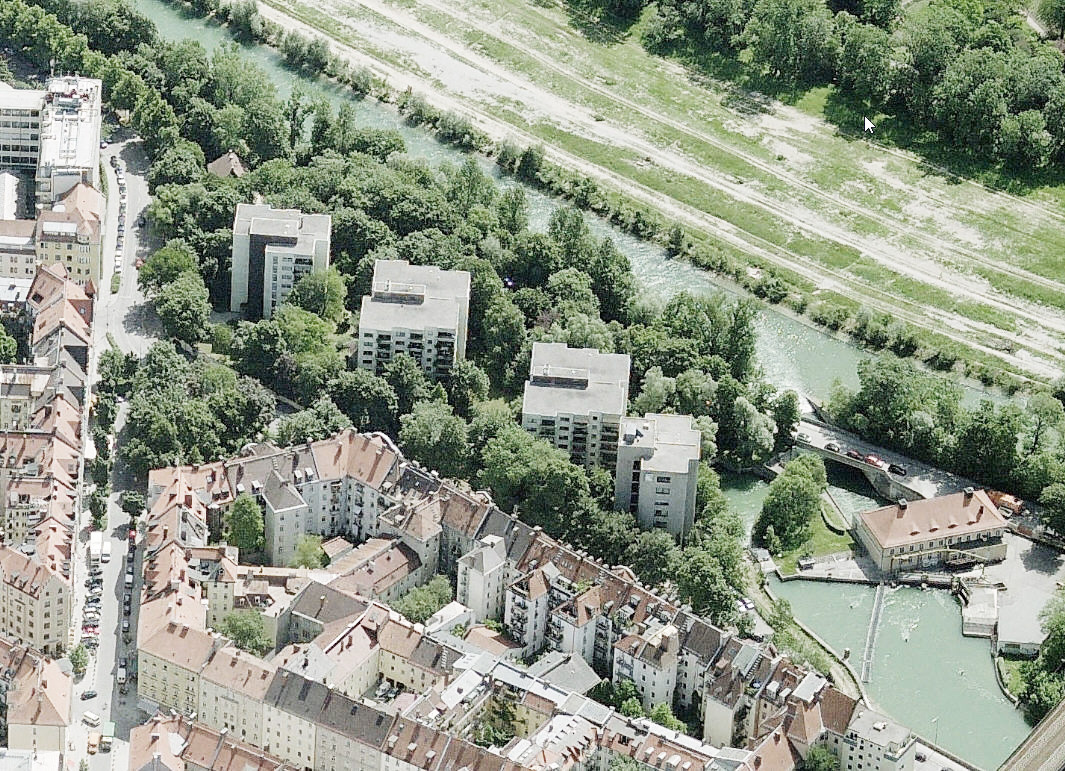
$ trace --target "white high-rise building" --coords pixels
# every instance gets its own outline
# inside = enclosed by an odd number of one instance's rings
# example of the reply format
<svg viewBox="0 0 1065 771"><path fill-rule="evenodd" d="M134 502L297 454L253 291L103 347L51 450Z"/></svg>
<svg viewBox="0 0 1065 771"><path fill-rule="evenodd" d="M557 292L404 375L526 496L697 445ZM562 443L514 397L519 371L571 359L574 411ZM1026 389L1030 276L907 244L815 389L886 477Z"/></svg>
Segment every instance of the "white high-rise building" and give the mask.
<svg viewBox="0 0 1065 771"><path fill-rule="evenodd" d="M445 379L455 363L465 358L470 296L471 277L468 271L447 271L434 266L410 265L406 260L377 260L375 266L371 294L363 297L359 324L358 367L380 374L384 366L397 354L406 353L416 360L431 379Z"/></svg>
<svg viewBox="0 0 1065 771"><path fill-rule="evenodd" d="M615 508L635 514L641 529L660 528L682 538L694 523L698 468L701 450L701 435L690 416L647 413L643 418L629 417L622 420L617 455L615 482Z"/></svg>
<svg viewBox="0 0 1065 771"><path fill-rule="evenodd" d="M57 76L49 79L44 89L15 89L0 83L0 168L35 169L36 204L47 207L82 182L99 189L99 156L101 132L101 106L102 82L98 79L75 76Z"/></svg>
<svg viewBox="0 0 1065 771"><path fill-rule="evenodd" d="M277 307L284 303L294 286L307 273L327 270L330 261L331 216L323 214L305 214L297 210L281 210L258 204L239 204L236 210L233 231L230 310L234 312L244 311L249 319L271 318Z"/></svg>
<svg viewBox="0 0 1065 771"><path fill-rule="evenodd" d="M595 349L573 349L562 343L538 343L533 345L529 380L525 384L523 403L522 424L526 430L568 452L575 463L590 468L597 466L613 468L616 462L620 421L625 413L628 394L630 357L623 354L604 354Z"/></svg>

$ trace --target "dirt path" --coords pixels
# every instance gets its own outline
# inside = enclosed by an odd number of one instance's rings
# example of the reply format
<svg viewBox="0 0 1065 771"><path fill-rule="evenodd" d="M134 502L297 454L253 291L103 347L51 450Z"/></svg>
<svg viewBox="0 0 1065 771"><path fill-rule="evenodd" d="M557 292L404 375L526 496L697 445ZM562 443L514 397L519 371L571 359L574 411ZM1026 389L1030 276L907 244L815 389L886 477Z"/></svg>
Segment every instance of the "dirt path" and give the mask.
<svg viewBox="0 0 1065 771"><path fill-rule="evenodd" d="M495 138L510 137L533 144L538 138L488 114L483 105L485 97L529 102L533 114L550 116L554 124L655 159L660 167L723 191L744 203L765 209L796 230L815 236L828 236L886 264L898 272L951 293L963 291L1000 311L1021 318L1022 325L1065 330L1065 318L1047 314L1045 309L1018 308L1011 302L988 292L987 286L941 265L927 256L902 256L898 245L875 238L860 238L807 209L798 211L695 163L675 151L662 148L619 127L598 120L590 110L567 101L527 81L424 24L403 11L376 0L350 0L411 34L421 36L450 57L419 55L425 44L409 39L405 49L393 34L387 38L405 57L403 70L363 52L334 42L339 54L384 76L395 87L431 93L433 103L468 116ZM708 231L739 250L783 266L819 285L845 292L866 304L971 346L974 332L996 337L1018 352L1010 354L989 345L973 346L1045 378L1057 374L1057 367L1036 358L1024 348L1051 351L1061 343L1049 335L1033 336L1033 328L1012 333L944 311L936 311L896 295L765 240L722 219L689 206L591 162L551 146L549 156L557 162L605 182L683 222ZM317 32L278 9L263 4L263 15L286 26ZM447 89L460 73L455 67L474 71L482 77L461 79L454 86L464 94L457 96ZM336 9L320 1L309 4L336 20ZM368 28L361 21L353 34L366 34Z"/></svg>
<svg viewBox="0 0 1065 771"><path fill-rule="evenodd" d="M465 5L432 0L420 0L422 5L430 7L478 30L505 42L548 69L651 120L668 126L716 149L740 159L764 173L843 211L851 212L872 221L895 233L913 224L854 203L804 180L776 164L772 164L707 132L698 130L659 111L652 110L558 64L556 59L538 50L525 39L504 30L503 19L488 20L464 10ZM962 257L969 261L1055 291L1065 291L1065 282L1053 280L1028 271L987 259L980 251L947 240L934 233L917 231L907 234L942 254ZM358 1L379 8L384 4L371 0Z"/></svg>

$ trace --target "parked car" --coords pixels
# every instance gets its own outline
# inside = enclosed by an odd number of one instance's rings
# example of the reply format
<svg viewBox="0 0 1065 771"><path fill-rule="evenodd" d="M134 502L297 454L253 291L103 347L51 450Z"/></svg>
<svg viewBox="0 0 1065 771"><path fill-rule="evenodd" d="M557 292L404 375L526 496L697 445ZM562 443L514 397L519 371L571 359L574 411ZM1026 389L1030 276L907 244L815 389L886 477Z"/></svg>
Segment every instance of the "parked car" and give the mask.
<svg viewBox="0 0 1065 771"><path fill-rule="evenodd" d="M840 448L838 444L832 442L826 443L826 444L824 449L828 451L838 453L840 452Z"/></svg>
<svg viewBox="0 0 1065 771"><path fill-rule="evenodd" d="M863 456L861 452L851 449L846 451L846 456L857 460L863 460Z"/></svg>
<svg viewBox="0 0 1065 771"><path fill-rule="evenodd" d="M144 264L144 260L143 259L138 257L135 262L135 268L139 270Z"/></svg>
<svg viewBox="0 0 1065 771"><path fill-rule="evenodd" d="M81 700L89 700L97 697L98 693L94 690L86 690L81 695Z"/></svg>
<svg viewBox="0 0 1065 771"><path fill-rule="evenodd" d="M100 149L105 149L107 148L109 143L105 140L101 140L100 143Z"/></svg>
<svg viewBox="0 0 1065 771"><path fill-rule="evenodd" d="M119 160L117 156L111 156L109 160L110 165L113 167L117 168Z"/></svg>
<svg viewBox="0 0 1065 771"><path fill-rule="evenodd" d="M907 469L904 467L893 463L888 466L888 472L901 476L905 476L907 473Z"/></svg>
<svg viewBox="0 0 1065 771"><path fill-rule="evenodd" d="M125 604L123 608L123 615L128 616L131 614L131 605L129 604Z"/></svg>
<svg viewBox="0 0 1065 771"><path fill-rule="evenodd" d="M127 633L130 629L130 623L129 619L123 619L122 624L122 631Z"/></svg>
<svg viewBox="0 0 1065 771"><path fill-rule="evenodd" d="M124 656L119 658L118 662L118 666L121 668L126 668L127 666L127 658Z"/></svg>
<svg viewBox="0 0 1065 771"><path fill-rule="evenodd" d="M874 454L869 454L864 458L864 462L872 466L881 467L885 462L878 456Z"/></svg>
<svg viewBox="0 0 1065 771"><path fill-rule="evenodd" d="M138 228L143 228L146 223L145 217L141 214L137 219L135 223Z"/></svg>
<svg viewBox="0 0 1065 771"><path fill-rule="evenodd" d="M128 592L124 594L123 600L124 604L130 604L132 600L132 594Z"/></svg>
<svg viewBox="0 0 1065 771"><path fill-rule="evenodd" d="M798 441L808 443L810 442L810 437L807 433L800 432L796 434L795 440Z"/></svg>

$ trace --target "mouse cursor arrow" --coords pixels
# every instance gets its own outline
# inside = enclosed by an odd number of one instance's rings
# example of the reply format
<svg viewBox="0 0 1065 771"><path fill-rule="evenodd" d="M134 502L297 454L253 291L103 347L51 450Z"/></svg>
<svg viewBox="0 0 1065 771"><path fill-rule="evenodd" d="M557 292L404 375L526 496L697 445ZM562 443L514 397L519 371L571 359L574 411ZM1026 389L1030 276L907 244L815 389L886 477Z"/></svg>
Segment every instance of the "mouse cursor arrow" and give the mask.
<svg viewBox="0 0 1065 771"><path fill-rule="evenodd" d="M864 119L864 131L871 133L876 126L866 117Z"/></svg>

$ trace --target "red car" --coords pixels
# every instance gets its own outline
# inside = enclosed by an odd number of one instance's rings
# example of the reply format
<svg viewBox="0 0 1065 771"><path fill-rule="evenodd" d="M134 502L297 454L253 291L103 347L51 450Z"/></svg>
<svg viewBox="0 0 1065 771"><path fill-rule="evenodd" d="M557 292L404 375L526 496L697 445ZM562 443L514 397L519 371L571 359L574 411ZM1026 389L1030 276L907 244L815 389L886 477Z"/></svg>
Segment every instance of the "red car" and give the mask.
<svg viewBox="0 0 1065 771"><path fill-rule="evenodd" d="M863 460L863 456L859 451L852 449L846 451L845 455L853 459L859 460Z"/></svg>
<svg viewBox="0 0 1065 771"><path fill-rule="evenodd" d="M864 458L864 462L870 465L874 466L879 467L883 465L884 461L878 456L874 454L869 454Z"/></svg>

